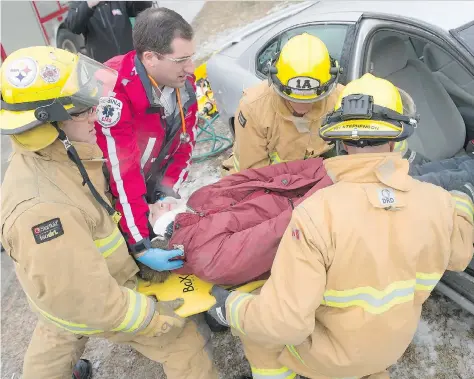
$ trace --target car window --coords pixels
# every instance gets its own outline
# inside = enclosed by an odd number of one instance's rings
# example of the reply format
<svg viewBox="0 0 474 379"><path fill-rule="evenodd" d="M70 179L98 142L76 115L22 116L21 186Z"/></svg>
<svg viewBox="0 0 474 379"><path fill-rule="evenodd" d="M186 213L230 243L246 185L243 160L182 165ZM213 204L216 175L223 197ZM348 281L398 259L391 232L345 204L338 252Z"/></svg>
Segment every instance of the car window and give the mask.
<svg viewBox="0 0 474 379"><path fill-rule="evenodd" d="M423 61L423 51L426 44L426 41L417 38L409 37L409 40L411 44L414 49L417 59Z"/></svg>
<svg viewBox="0 0 474 379"><path fill-rule="evenodd" d="M348 25L330 24L326 24L322 25L306 25L285 31L271 40L266 47L264 47L257 57L257 72L263 75L266 75L266 70L268 66L268 62L275 57L277 53L291 37L305 32L320 38L326 45L331 56L337 60L340 61L342 51L347 31Z"/></svg>
<svg viewBox="0 0 474 379"><path fill-rule="evenodd" d="M461 28L459 28L456 32L457 36L461 39L471 52L474 56L474 21Z"/></svg>

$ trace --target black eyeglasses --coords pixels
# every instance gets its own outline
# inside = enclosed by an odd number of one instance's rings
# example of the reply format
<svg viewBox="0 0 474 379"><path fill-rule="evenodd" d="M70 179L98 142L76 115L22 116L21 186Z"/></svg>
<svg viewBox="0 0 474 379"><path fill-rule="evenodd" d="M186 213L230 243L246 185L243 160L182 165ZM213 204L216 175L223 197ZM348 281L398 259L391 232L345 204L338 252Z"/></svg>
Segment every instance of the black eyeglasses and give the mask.
<svg viewBox="0 0 474 379"><path fill-rule="evenodd" d="M90 107L78 112L76 112L70 113L71 118L74 120L84 120L86 119L94 113L96 109L95 107Z"/></svg>

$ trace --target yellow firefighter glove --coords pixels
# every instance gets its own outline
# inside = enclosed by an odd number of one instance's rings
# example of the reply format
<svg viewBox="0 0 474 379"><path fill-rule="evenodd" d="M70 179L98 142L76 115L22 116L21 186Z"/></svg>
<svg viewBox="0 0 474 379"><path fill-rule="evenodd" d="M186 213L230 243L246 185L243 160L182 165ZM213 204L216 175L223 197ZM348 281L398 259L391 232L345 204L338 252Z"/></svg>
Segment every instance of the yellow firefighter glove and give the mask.
<svg viewBox="0 0 474 379"><path fill-rule="evenodd" d="M182 328L185 324L185 319L177 315L174 311L184 304L184 298L180 298L170 301L160 301L155 304L155 314L147 327L142 331L137 334L149 337L155 337L169 332L174 328Z"/></svg>

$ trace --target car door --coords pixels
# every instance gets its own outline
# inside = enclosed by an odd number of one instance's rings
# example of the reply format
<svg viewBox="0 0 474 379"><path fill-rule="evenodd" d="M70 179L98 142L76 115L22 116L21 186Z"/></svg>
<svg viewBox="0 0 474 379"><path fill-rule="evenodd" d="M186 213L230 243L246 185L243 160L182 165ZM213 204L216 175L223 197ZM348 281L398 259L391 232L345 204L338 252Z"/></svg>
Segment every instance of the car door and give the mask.
<svg viewBox="0 0 474 379"><path fill-rule="evenodd" d="M467 50L447 33L434 27L414 24L410 21L399 18L373 15L364 15L360 23L355 41L348 79L352 80L368 72L384 77L411 94L420 114L420 126L414 134L415 139L409 139L409 146L416 149L416 142L421 143L430 150L436 150L437 158L442 159L455 155L462 155L470 134L465 131L470 121L468 115L463 114L463 107L470 101L470 110L474 106L474 102L470 99L471 91L474 95L474 63ZM436 288L467 310L474 313L474 259L463 273L456 273L447 271ZM398 57L389 53L390 49L377 50L377 41L381 46L393 43L394 38L404 42L406 59L414 69L419 68L415 77L402 78L405 71L410 76L410 65L397 63ZM383 61L387 67L376 67L376 54L384 52ZM426 87L425 96L419 97L421 92L415 87ZM429 90L431 86L437 86L435 90ZM440 121L441 117L446 117L446 121ZM421 123L428 118L429 122ZM416 81L424 79L420 84ZM401 49L397 55L402 55Z"/></svg>
<svg viewBox="0 0 474 379"><path fill-rule="evenodd" d="M446 159L463 153L466 142L466 125L459 105L440 81L438 75L425 63L423 51L427 45L447 53L458 65L455 75L462 76L463 80L474 81L474 65L465 58L465 49L450 36L448 32L430 25L400 17L381 15L363 15L355 41L354 52L348 74L350 79L356 78L366 72L371 72L375 75L387 79L410 94L415 102L420 117L419 126L408 141L410 148L432 160Z"/></svg>
<svg viewBox="0 0 474 379"><path fill-rule="evenodd" d="M425 40L433 43L445 50L450 54L472 74L474 74L474 49L473 42L471 42L471 54L449 33L432 25L397 16L366 12L362 14L357 26L356 35L353 40L354 45L348 66L347 79L352 80L358 78L364 73L369 71L370 62L368 60L370 52L372 38L377 31L390 30L398 32L403 34L416 36ZM450 31L455 35L459 31ZM472 28L468 32L472 33ZM415 46L415 51L419 48Z"/></svg>

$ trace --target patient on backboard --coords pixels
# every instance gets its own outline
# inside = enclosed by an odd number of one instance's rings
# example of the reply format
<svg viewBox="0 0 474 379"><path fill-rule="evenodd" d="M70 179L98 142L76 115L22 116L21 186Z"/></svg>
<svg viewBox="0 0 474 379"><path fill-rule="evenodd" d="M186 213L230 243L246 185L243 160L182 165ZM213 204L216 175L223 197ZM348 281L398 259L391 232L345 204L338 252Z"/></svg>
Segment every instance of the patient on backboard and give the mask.
<svg viewBox="0 0 474 379"><path fill-rule="evenodd" d="M270 269L276 249L290 219L292 209L309 194L332 183L326 174L321 160L308 161L281 164L262 169L248 170L222 179L218 182L201 188L193 194L194 198L187 202L170 198L151 206L149 219L155 236L151 246L166 249L182 249L189 261L185 263L185 268L177 270L178 274L195 274L203 280L222 285L234 285L264 278ZM410 162L409 174L416 179L437 185L449 191L464 183L474 183L474 145L471 140L464 155L439 161L432 161L408 149L401 154ZM259 188L260 184L251 187L250 183L261 182L267 185L270 178L277 182L279 177L302 179L306 179L305 185L292 191L280 192L275 188ZM162 282L169 276L170 272L157 272L138 262L141 278L151 282ZM199 214L191 208L196 204L196 197L200 198ZM232 203L225 203L228 192L232 192ZM225 223L221 221L224 212L227 216ZM239 192L238 186L248 185ZM224 198L221 203L215 199L220 197Z"/></svg>

